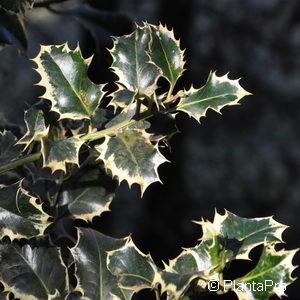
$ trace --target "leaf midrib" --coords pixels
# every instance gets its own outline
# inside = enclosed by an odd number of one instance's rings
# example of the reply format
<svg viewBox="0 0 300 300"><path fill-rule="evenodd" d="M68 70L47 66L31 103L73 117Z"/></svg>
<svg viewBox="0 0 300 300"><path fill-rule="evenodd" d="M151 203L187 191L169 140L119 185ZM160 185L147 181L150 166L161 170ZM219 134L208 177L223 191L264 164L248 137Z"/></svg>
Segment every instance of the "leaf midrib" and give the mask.
<svg viewBox="0 0 300 300"><path fill-rule="evenodd" d="M90 116L90 113L87 106L86 106L82 103L80 95L77 92L73 87L72 85L61 69L59 65L57 64L55 60L51 55L51 53L45 52L46 55L47 53L54 64L55 64L65 80L70 87L72 91L78 99L79 101L80 106L84 109L88 116ZM48 73L45 69L46 73L47 75Z"/></svg>

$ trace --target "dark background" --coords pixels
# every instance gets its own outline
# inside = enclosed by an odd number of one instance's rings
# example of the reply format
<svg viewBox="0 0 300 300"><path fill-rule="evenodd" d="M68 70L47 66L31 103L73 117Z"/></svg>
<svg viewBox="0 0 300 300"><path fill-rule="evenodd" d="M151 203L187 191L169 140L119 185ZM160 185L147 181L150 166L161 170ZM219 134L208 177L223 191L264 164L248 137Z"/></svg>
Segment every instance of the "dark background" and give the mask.
<svg viewBox="0 0 300 300"><path fill-rule="evenodd" d="M216 208L222 214L225 208L242 217L260 217L274 215L274 219L291 227L284 234L287 249L300 247L300 127L300 2L296 0L189 0L108 0L104 1L89 1L94 10L76 6L77 0L51 6L57 13L50 12L45 8L35 8L27 14L26 23L28 42L28 50L25 55L19 55L16 47L6 47L0 53L0 127L22 124L23 111L42 94L42 89L33 86L38 80L38 76L31 68L35 65L26 58L36 56L40 44L60 44L68 41L72 48L79 42L85 56L95 53L89 76L98 84L112 80L112 76L107 69L111 63L111 57L105 48L111 48L112 44L110 36L131 33L134 22L146 21L156 24L160 22L174 29L176 37L181 39L181 47L186 50L186 71L178 86L189 88L192 82L196 88L204 84L210 70L216 70L219 76L228 72L231 79L242 78L240 84L253 95L242 100L241 105L222 109L222 116L210 110L205 118L201 118L201 125L184 115L177 116L178 126L181 132L171 140L172 152L162 151L171 162L163 165L158 169L163 185L155 183L146 190L144 197L140 200L138 187L134 185L130 191L126 183L122 183L111 206L112 211L94 219L94 226L106 233L120 238L131 233L136 244L144 251L150 253L158 264L179 254L181 247L192 247L201 236L201 228L190 220L199 220L203 217L212 220ZM300 287L298 280L287 289L290 299L299 299L297 291ZM235 299L234 294L224 296L208 295L200 299ZM240 264L231 266L232 273L247 265ZM139 299L146 299L147 295L141 292ZM293 263L299 264L299 253Z"/></svg>

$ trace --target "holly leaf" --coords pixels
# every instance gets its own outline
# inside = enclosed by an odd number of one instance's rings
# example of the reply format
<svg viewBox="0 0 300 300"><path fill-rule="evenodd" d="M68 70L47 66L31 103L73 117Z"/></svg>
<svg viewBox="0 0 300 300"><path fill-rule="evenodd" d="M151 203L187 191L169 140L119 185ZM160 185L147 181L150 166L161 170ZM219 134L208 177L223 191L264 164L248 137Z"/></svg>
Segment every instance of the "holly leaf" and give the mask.
<svg viewBox="0 0 300 300"><path fill-rule="evenodd" d="M32 248L28 245L26 245L21 248L15 244L10 244L8 245L0 245L0 253L1 257L0 264L0 278L5 287L5 291L12 292L16 298L37 300L64 299L62 296L66 291L66 280L67 272L66 268L62 262L62 260L59 248L45 248L47 247Z"/></svg>
<svg viewBox="0 0 300 300"><path fill-rule="evenodd" d="M93 217L99 216L104 212L109 210L109 206L114 196L114 194L108 192L103 186L104 174L101 174L99 169L95 169L85 173L80 179L76 181L75 185L73 181L68 182L62 186L58 201L58 206L64 207L76 218L82 219L88 221L92 221ZM101 187L98 184L100 179L102 183Z"/></svg>
<svg viewBox="0 0 300 300"><path fill-rule="evenodd" d="M166 271L182 274L186 274L192 272L202 272L201 278L206 280L202 287L206 286L208 280L219 280L219 275L225 267L227 263L235 259L249 259L249 253L254 247L265 243L274 244L282 242L281 234L287 227L277 222L271 217L250 219L239 217L227 211L222 216L216 212L213 223L207 221L195 222L202 226L203 234L200 243L194 247L190 248L184 249L180 255L174 259L169 261L168 265L165 265Z"/></svg>
<svg viewBox="0 0 300 300"><path fill-rule="evenodd" d="M32 8L34 1L35 0L0 0L0 7L6 10L17 14L18 13L25 13L27 9L28 9Z"/></svg>
<svg viewBox="0 0 300 300"><path fill-rule="evenodd" d="M159 68L155 64L151 63L148 55L150 39L151 39L148 27L146 26L142 27L138 26L132 34L115 38L113 47L110 51L113 58L112 69L119 78L119 83L125 86L129 90L139 95L144 95L151 96L157 88L156 84L161 72Z"/></svg>
<svg viewBox="0 0 300 300"><path fill-rule="evenodd" d="M143 289L158 289L160 285L160 292L162 295L165 291L170 295L174 297L169 299L180 299L184 292L188 287L191 281L198 276L200 276L200 272L185 274L181 275L173 272L168 272L158 268L149 254L145 255L136 247L130 238L127 243L121 248L108 252L107 267L113 275L117 276L120 287L137 292Z"/></svg>
<svg viewBox="0 0 300 300"><path fill-rule="evenodd" d="M34 141L39 141L44 137L48 135L49 127L47 128L44 121L43 112L40 110L27 110L25 113L24 119L26 124L27 130L27 131L23 137L16 143L19 144L25 144L26 146L24 150Z"/></svg>
<svg viewBox="0 0 300 300"><path fill-rule="evenodd" d="M276 251L273 245L265 244L260 258L255 268L242 277L234 281L233 291L238 295L238 299L243 300L265 300L275 294L279 297L285 296L286 287L296 279L291 276L293 271L296 267L292 263L293 258L298 249L286 251L287 250Z"/></svg>
<svg viewBox="0 0 300 300"><path fill-rule="evenodd" d="M43 235L46 228L49 224L48 220L49 216L42 209L42 205L37 203L37 198L33 197L22 187L21 182L18 182L9 186L0 186L0 236L1 240L4 236L8 236L11 240L15 239L28 238L35 236Z"/></svg>
<svg viewBox="0 0 300 300"><path fill-rule="evenodd" d="M99 158L104 162L105 168L110 170L113 176L118 177L119 182L126 180L130 186L134 183L138 183L141 187L141 193L143 194L146 188L153 182L160 181L157 172L159 165L167 161L159 151L157 145L152 145L150 141L150 135L143 130L135 130L125 129L125 131L118 131L114 137L106 137L104 142L102 144L95 147L100 154Z"/></svg>
<svg viewBox="0 0 300 300"><path fill-rule="evenodd" d="M56 141L52 141L46 138L42 139L42 146L41 151L43 158L43 167L50 167L53 174L57 170L61 170L66 172L66 163L71 163L79 165L79 161L78 157L80 148L84 142L76 137L72 137L65 139Z"/></svg>
<svg viewBox="0 0 300 300"><path fill-rule="evenodd" d="M235 257L235 259L249 259L249 253L253 248L266 242L273 243L282 243L282 233L288 227L276 221L272 217L254 218L246 218L240 217L226 210L224 215L222 215L217 212L215 214L213 223L206 221L195 222L202 226L203 233L202 240L210 240L217 236L221 247L228 249L227 257Z"/></svg>
<svg viewBox="0 0 300 300"><path fill-rule="evenodd" d="M0 130L0 165L8 162L18 158L22 153L22 146L18 145L16 145L17 139L13 134L9 131L4 130L2 133Z"/></svg>
<svg viewBox="0 0 300 300"><path fill-rule="evenodd" d="M42 97L51 101L52 105L51 109L59 114L61 119L67 118L74 119L90 119L99 105L101 100L104 95L103 89L104 85L96 85L89 80L87 74L88 68L92 58L84 59L78 46L75 50L70 50L67 44L59 46L42 46L39 55L33 60L37 65L37 72L41 75L41 80L38 85L45 87L46 91Z"/></svg>
<svg viewBox="0 0 300 300"><path fill-rule="evenodd" d="M150 29L151 33L151 50L149 53L151 59L162 71L163 76L168 80L171 86L172 91L178 79L182 74L184 70L184 52L180 48L179 41L175 39L174 33L166 28L168 27L161 25L156 26L152 25L148 25Z"/></svg>
<svg viewBox="0 0 300 300"><path fill-rule="evenodd" d="M80 291L85 299L113 300L114 299L125 300L130 299L133 293L129 291L126 291L119 287L117 279L114 275L110 273L106 266L107 252L122 247L126 242L128 238L120 239L114 239L94 230L82 228L78 230L78 242L71 250L75 262L76 270L75 272L78 283L76 290Z"/></svg>
<svg viewBox="0 0 300 300"><path fill-rule="evenodd" d="M124 108L132 104L135 98L136 94L136 92L126 89L125 90L122 86L118 85L118 90L117 90L111 94L112 98L112 99L109 104L113 106L115 110L119 107Z"/></svg>
<svg viewBox="0 0 300 300"><path fill-rule="evenodd" d="M240 99L245 96L250 94L242 88L239 84L239 80L230 80L227 75L222 76L218 77L215 72L211 72L206 83L202 88L198 89L194 89L192 86L190 90L184 92L184 94L176 108L177 110L186 112L189 116L194 118L199 121L201 117L205 116L208 109L212 109L219 113L224 106L237 105Z"/></svg>

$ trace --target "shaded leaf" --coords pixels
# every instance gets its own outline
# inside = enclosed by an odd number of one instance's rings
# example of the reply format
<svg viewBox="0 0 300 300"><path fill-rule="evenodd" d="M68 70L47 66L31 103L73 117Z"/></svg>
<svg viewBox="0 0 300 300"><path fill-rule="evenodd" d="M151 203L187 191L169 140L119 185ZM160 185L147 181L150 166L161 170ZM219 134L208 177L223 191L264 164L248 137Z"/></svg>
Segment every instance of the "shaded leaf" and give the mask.
<svg viewBox="0 0 300 300"><path fill-rule="evenodd" d="M16 45L20 47L23 51L27 49L27 40L24 27L23 19L21 15L10 12L0 7L0 43Z"/></svg>
<svg viewBox="0 0 300 300"><path fill-rule="evenodd" d="M42 97L51 101L52 105L52 110L60 114L60 119L66 118L75 119L90 119L95 112L104 94L103 89L103 85L97 85L91 82L87 76L88 67L92 59L83 59L79 46L74 50L70 50L66 44L59 46L42 46L40 52L37 57L33 61L38 65L37 72L41 75L41 80L38 85L45 87L46 91Z"/></svg>
<svg viewBox="0 0 300 300"><path fill-rule="evenodd" d="M31 248L28 244L21 248L15 244L11 244L9 245L0 245L0 254L2 259L0 261L0 277L4 284L7 291L13 292L16 298L37 300L64 299L61 296L66 292L66 282L67 270L63 264L60 252L58 248L45 248L47 247Z"/></svg>
<svg viewBox="0 0 300 300"><path fill-rule="evenodd" d="M122 86L119 86L118 90L117 90L111 94L112 98L111 102L110 100L110 105L111 105L116 109L119 107L124 108L128 106L133 102L136 95L136 92L126 89L122 88Z"/></svg>
<svg viewBox="0 0 300 300"><path fill-rule="evenodd" d="M113 176L118 176L119 182L126 180L130 186L134 183L138 183L141 187L142 195L146 189L152 182L160 181L157 172L159 165L167 161L160 153L157 146L153 146L150 141L150 135L141 130L124 130L126 131L117 132L115 137L106 137L104 143L95 147L100 154L99 158L104 161L105 168L110 170Z"/></svg>
<svg viewBox="0 0 300 300"><path fill-rule="evenodd" d="M156 83L160 75L160 71L158 67L149 62L149 55L146 53L149 51L150 35L149 30L147 26L141 27L137 26L136 30L132 34L125 36L115 38L114 46L110 51L113 57L112 68L119 78L119 82L129 90L135 92L139 95L146 95L151 96L154 92L156 88Z"/></svg>
<svg viewBox="0 0 300 300"><path fill-rule="evenodd" d="M108 255L107 264L108 268L112 274L118 277L118 281L121 287L132 290L136 292L142 289L147 288L152 288L156 272L158 271L150 255L146 255L139 251L135 246L130 238L127 243L122 247L116 250L109 252Z"/></svg>
<svg viewBox="0 0 300 300"><path fill-rule="evenodd" d="M169 299L179 299L187 288L192 280L198 276L201 276L199 272L180 275L182 274L173 273L162 270L157 267L149 254L145 255L136 247L130 238L127 243L122 247L108 253L108 257L107 262L108 268L114 275L118 277L118 281L121 287L137 292L142 289L157 289L160 284L161 290L161 294L168 291Z"/></svg>
<svg viewBox="0 0 300 300"><path fill-rule="evenodd" d="M159 26L149 25L151 32L151 50L149 53L151 59L162 71L163 76L169 81L172 89L173 89L178 79L182 74L184 70L184 52L180 48L179 41L175 39L173 31L169 31L167 27L165 27L160 24Z"/></svg>
<svg viewBox="0 0 300 300"><path fill-rule="evenodd" d="M24 119L26 124L27 130L27 131L23 137L16 143L20 144L24 144L26 145L25 149L34 141L39 141L48 134L49 128L46 127L43 115L43 112L40 110L27 110L25 113Z"/></svg>
<svg viewBox="0 0 300 300"><path fill-rule="evenodd" d="M109 210L109 206L114 196L114 194L108 192L103 186L103 180L104 174L100 173L99 169L95 169L85 173L80 179L76 181L76 185L72 181L63 185L59 197L57 206L65 206L70 213L76 218L79 218L88 221L92 221L93 217L99 216L104 212ZM99 186L99 181L101 181L101 186Z"/></svg>
<svg viewBox="0 0 300 300"><path fill-rule="evenodd" d="M62 170L66 173L66 163L71 163L79 165L78 157L80 148L84 142L79 139L80 138L74 137L56 141L52 141L49 139L42 139L42 150L41 150L43 158L43 167L48 167L52 169L52 173L58 170Z"/></svg>
<svg viewBox="0 0 300 300"><path fill-rule="evenodd" d="M0 186L0 239L7 235L12 240L16 238L18 239L23 238L29 238L35 236L42 235L47 226L49 225L48 220L49 216L43 212L41 205L36 203L37 199L33 197L21 187L21 182L18 182L9 186Z"/></svg>
<svg viewBox="0 0 300 300"><path fill-rule="evenodd" d="M81 228L82 229L78 229L78 243L70 250L74 258L76 267L76 275L78 282L77 290L83 294L84 299L99 300L108 300L117 299L124 300L131 299L132 292L122 290L118 285L117 278L110 273L106 266L107 252L121 247L126 243L127 239L114 239L94 230Z"/></svg>
<svg viewBox="0 0 300 300"><path fill-rule="evenodd" d="M22 153L22 146L18 145L15 145L17 141L17 139L11 132L4 130L2 133L0 130L0 165L8 162L18 158Z"/></svg>
<svg viewBox="0 0 300 300"><path fill-rule="evenodd" d="M242 88L239 84L239 80L230 80L227 75L219 77L214 72L210 74L206 83L202 88L198 89L191 88L190 90L186 91L184 95L179 103L176 108L177 110L186 112L189 116L194 117L198 122L201 117L205 116L208 109L212 109L219 113L224 106L236 105L242 97L250 94Z"/></svg>
<svg viewBox="0 0 300 300"><path fill-rule="evenodd" d="M293 282L297 278L292 278L291 274L296 267L292 264L292 260L295 254L298 250L292 250L288 251L284 250L279 251L275 251L274 246L272 246L265 244L262 254L255 268L242 277L236 280L234 290L240 300L264 300L275 294L279 297L286 296L285 291L287 286Z"/></svg>

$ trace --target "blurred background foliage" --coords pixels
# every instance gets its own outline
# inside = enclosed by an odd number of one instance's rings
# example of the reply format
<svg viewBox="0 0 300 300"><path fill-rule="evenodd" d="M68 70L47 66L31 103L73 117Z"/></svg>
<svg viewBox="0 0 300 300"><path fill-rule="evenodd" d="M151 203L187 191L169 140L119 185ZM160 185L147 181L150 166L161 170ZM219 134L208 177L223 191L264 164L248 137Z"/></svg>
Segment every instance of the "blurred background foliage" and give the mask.
<svg viewBox="0 0 300 300"><path fill-rule="evenodd" d="M26 13L24 21L27 43L12 32L0 26L0 41L13 44L0 50L0 127L10 129L20 136L19 125L24 126L23 113L30 103L34 103L43 92L42 88L33 86L40 78L32 69L35 65L27 59L37 55L40 44L61 44L67 41L73 48L79 43L85 57L95 54L89 72L91 79L97 83L111 82L114 78L108 69L112 60L106 48L112 48L111 36L131 33L134 22L162 23L174 28L175 36L181 39L182 48L186 49L186 71L177 88L189 87L193 83L197 88L204 84L210 70L217 70L218 76L228 72L231 79L240 78L242 86L254 95L243 100L241 105L223 109L222 116L212 111L208 112L207 118L201 118L201 125L185 116L179 116L177 120L180 131L171 141L172 152L162 150L171 163L163 165L159 170L163 185L157 183L151 186L140 200L137 185L129 190L127 184L122 183L110 211L94 221L92 226L116 237L122 237L131 233L136 244L146 252L150 251L157 263L180 253L180 247L192 247L201 235L201 229L190 221L203 217L211 219L216 208L219 212L224 208L244 217L254 217L274 215L276 220L291 227L284 236L288 249L300 247L300 128L300 2L296 0L189 0L121 0L91 1L36 0L34 8ZM299 299L298 292L300 286L298 281L287 290L292 299ZM224 297L215 295L216 299L234 299L231 294ZM294 263L299 265L299 254ZM139 298L146 299L142 292Z"/></svg>

